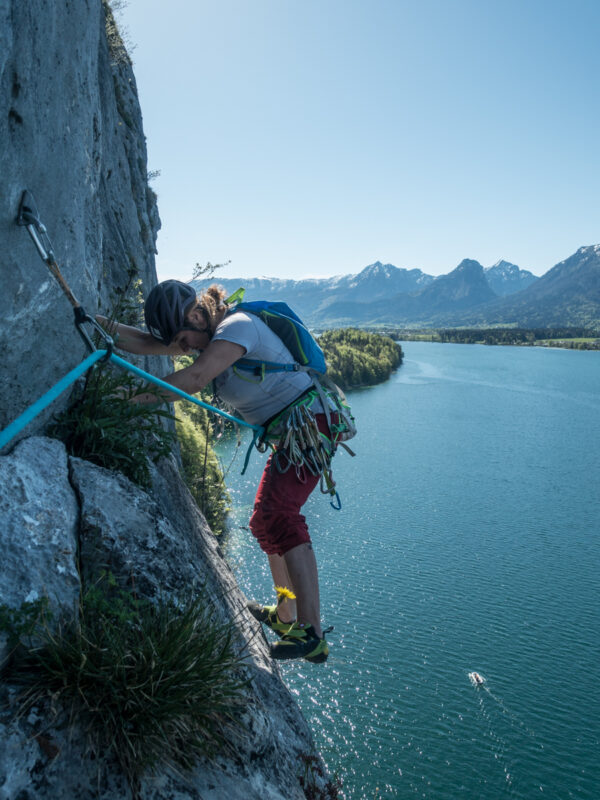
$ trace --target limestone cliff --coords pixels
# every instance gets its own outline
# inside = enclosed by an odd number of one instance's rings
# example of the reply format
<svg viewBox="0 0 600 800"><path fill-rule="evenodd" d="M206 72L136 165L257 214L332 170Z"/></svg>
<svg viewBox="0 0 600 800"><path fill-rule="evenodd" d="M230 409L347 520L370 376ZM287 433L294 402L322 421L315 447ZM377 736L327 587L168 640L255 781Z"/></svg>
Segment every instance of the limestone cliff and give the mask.
<svg viewBox="0 0 600 800"><path fill-rule="evenodd" d="M59 376L79 362L84 354L82 342L74 332L70 305L40 259L25 230L14 224L23 189L32 191L52 241L60 268L77 298L91 314L109 305L114 291L125 287L133 270L141 278L146 294L156 281L154 256L156 235L160 226L155 195L148 185L145 141L132 66L115 31L107 37L104 4L99 0L18 1L0 0L0 171L3 186L0 195L0 273L3 281L0 296L0 348L2 355L0 390L0 423L2 427L53 384Z"/></svg>
<svg viewBox="0 0 600 800"><path fill-rule="evenodd" d="M14 225L22 190L33 192L64 276L90 314L110 304L112 292L123 288L134 272L147 294L156 281L154 250L159 221L155 195L148 186L144 135L131 64L114 28L109 11L101 0L0 0L0 169L3 187L0 196L1 275L0 308L0 429L13 419L85 356L84 348L72 325L72 309L37 254L24 229ZM245 800L305 797L298 781L301 755L312 751L311 733L272 663L260 628L245 611L245 600L212 535L179 476L175 460L164 459L154 470L152 489L145 493L122 476L68 456L62 444L42 435L49 416L69 402L68 391L0 455L0 603L13 607L46 594L55 610L70 614L83 586L99 565L108 566L117 579L135 575L139 592L150 598L208 582L217 618L236 621L240 647L248 653L249 690L244 733L234 742L236 755L201 764L184 777L164 771L143 781L139 797ZM0 683L0 800L98 797L110 800L132 797L120 770L87 752L81 731L52 722L43 706L33 708L26 718L14 719L15 687ZM142 366L160 375L170 366L155 357Z"/></svg>

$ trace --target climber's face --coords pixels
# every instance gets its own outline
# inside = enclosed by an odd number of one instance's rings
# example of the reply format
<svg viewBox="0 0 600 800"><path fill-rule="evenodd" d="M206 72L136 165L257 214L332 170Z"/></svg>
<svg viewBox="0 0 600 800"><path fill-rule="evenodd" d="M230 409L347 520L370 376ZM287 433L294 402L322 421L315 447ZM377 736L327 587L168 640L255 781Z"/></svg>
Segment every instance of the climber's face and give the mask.
<svg viewBox="0 0 600 800"><path fill-rule="evenodd" d="M186 327L177 333L172 341L186 353L197 351L201 351L207 347L211 338L210 330L207 326L207 321L203 312L199 309L194 309L185 318Z"/></svg>

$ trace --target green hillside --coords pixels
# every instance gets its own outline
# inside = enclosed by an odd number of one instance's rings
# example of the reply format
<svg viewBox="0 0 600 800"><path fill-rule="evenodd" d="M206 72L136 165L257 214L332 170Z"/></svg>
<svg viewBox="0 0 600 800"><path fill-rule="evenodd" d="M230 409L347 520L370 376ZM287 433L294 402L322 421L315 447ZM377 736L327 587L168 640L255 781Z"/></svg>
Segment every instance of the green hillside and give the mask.
<svg viewBox="0 0 600 800"><path fill-rule="evenodd" d="M376 384L387 380L391 374L402 362L403 355L401 347L389 337L352 328L325 331L319 338L319 343L324 352L328 367L328 376L343 389L347 389Z"/></svg>

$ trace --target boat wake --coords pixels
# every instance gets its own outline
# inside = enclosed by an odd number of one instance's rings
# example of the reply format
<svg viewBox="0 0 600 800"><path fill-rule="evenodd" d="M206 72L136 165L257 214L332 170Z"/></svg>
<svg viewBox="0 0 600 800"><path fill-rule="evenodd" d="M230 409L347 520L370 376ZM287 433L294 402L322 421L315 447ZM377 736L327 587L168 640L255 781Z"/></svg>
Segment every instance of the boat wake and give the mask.
<svg viewBox="0 0 600 800"><path fill-rule="evenodd" d="M505 704L503 700L491 691L484 676L476 672L469 672L468 677L473 686L478 689L479 710L481 717L484 722L487 736L492 745L495 758L502 767L509 795L520 795L515 784L516 779L513 756L518 745L518 734L537 741L536 733L525 724L519 716Z"/></svg>

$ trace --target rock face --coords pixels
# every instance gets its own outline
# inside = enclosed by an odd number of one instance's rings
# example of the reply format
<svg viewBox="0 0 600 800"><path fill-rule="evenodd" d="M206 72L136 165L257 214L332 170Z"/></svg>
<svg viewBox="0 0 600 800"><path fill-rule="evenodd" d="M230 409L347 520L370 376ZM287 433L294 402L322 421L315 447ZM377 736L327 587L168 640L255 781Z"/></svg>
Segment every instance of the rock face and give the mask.
<svg viewBox="0 0 600 800"><path fill-rule="evenodd" d="M131 65L109 15L108 32L102 0L44 2L40 0L24 3L13 0L1 0L0 9L0 172L3 181L0 196L0 235L3 245L0 255L0 349L3 355L0 388L0 428L9 422L83 358L85 348L73 328L71 307L37 252L25 229L14 224L23 190L31 190L53 245L57 261L72 291L90 314L111 306L115 293L123 290L132 279L140 278L146 294L156 281L154 257L156 233L160 225L154 194L147 184L147 160L141 117ZM39 428L46 421L43 415L35 425ZM156 371L161 369L156 362L150 366Z"/></svg>
<svg viewBox="0 0 600 800"><path fill-rule="evenodd" d="M269 657L266 641L245 608L245 600L207 525L179 478L175 462L166 459L155 471L152 493L145 493L122 476L78 459L68 458L60 442L34 436L19 443L11 454L0 459L0 550L10 556L0 584L0 603L15 607L45 593L54 612L75 607L80 590L79 567L84 587L102 569L109 569L123 587L134 579L138 595L151 599L166 594L176 596L206 583L218 618L237 621L238 647L248 653L248 675L252 679L244 715L246 727L233 742L236 757L221 756L216 763L200 763L193 772L182 777L166 771L143 780L140 797L146 800L165 798L226 798L230 800L289 800L305 798L298 781L302 755L312 752L312 734ZM52 723L47 707L34 707L25 719L14 720L16 687L4 683L0 695L0 800L26 797L32 800L67 798L117 800L131 797L131 791L115 765L86 754L84 732Z"/></svg>
<svg viewBox="0 0 600 800"><path fill-rule="evenodd" d="M58 610L73 613L77 605L80 587L77 566L77 528L78 506L68 478L67 459L64 448L59 442L49 439L27 439L21 445L18 452L0 460L0 534L2 541L2 569L0 573L0 603L17 609L25 602L33 602L47 596ZM5 659L6 638L0 632L0 663Z"/></svg>

